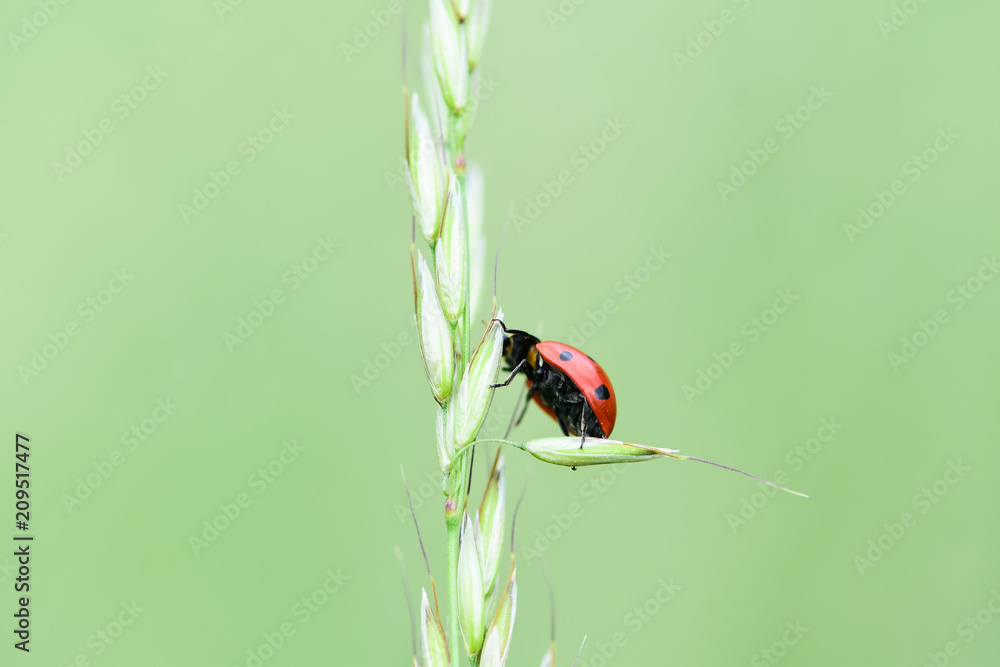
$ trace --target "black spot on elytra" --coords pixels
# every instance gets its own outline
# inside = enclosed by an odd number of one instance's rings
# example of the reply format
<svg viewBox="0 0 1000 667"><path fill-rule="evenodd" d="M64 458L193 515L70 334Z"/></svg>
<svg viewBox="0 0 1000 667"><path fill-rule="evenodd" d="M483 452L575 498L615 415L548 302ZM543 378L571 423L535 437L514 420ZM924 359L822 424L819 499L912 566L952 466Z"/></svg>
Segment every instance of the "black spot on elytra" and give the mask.
<svg viewBox="0 0 1000 667"><path fill-rule="evenodd" d="M598 400L607 400L610 396L610 392L604 384L602 384L595 389L594 394Z"/></svg>
<svg viewBox="0 0 1000 667"><path fill-rule="evenodd" d="M560 360L564 361L568 361L572 359L573 357L572 353L571 353L567 351L562 351L559 356Z"/></svg>

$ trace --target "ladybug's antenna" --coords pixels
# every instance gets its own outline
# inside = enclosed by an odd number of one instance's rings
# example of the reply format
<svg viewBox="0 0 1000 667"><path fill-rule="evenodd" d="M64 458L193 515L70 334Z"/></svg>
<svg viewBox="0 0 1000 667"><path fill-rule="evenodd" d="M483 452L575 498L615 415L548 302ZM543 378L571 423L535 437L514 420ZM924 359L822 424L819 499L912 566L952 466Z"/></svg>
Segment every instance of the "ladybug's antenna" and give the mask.
<svg viewBox="0 0 1000 667"><path fill-rule="evenodd" d="M809 498L808 495L784 487L762 478L738 469L714 462L694 457L672 453L666 455L673 458L689 460L699 462L738 473L782 491L805 498Z"/></svg>

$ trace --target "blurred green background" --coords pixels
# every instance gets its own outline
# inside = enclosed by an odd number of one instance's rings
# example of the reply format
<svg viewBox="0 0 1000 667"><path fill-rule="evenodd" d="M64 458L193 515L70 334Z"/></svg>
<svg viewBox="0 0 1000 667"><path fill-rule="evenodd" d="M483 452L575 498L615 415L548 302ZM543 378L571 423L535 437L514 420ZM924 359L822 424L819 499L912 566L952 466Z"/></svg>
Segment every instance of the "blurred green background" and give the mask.
<svg viewBox="0 0 1000 667"><path fill-rule="evenodd" d="M549 642L548 570L556 592L559 664L569 665L584 634L582 665L995 665L1000 655L1000 487L997 326L1000 322L997 207L999 8L988 2L648 2L496 1L481 68L495 86L481 103L467 152L485 171L490 255L510 205L527 221L532 200L545 206L531 223L512 225L504 244L497 294L510 324L585 348L612 376L620 405L616 437L679 449L770 477L780 470L812 499L766 495L750 480L697 464L663 460L619 469L554 469L515 451L508 455L511 497L529 480L518 522L520 602L509 664L537 665ZM409 626L394 545L403 550L415 597L426 582L398 471L405 466L438 585L445 583L442 501L434 487L433 404L412 336L409 194L401 179L400 17L384 2L13 0L2 4L0 261L2 334L3 541L12 535L14 432L32 437L32 653L15 652L9 628L0 663L53 665L252 665L267 636L290 629L265 665L404 665L410 660ZM9 625L15 602L12 557L0 558L0 604ZM417 40L427 7L415 2L409 13L411 82L418 83ZM557 435L556 424L534 408L516 433L523 438ZM495 400L496 424L509 416L515 391ZM572 180L553 200L544 196L565 169ZM650 272L652 250L671 255Z"/></svg>

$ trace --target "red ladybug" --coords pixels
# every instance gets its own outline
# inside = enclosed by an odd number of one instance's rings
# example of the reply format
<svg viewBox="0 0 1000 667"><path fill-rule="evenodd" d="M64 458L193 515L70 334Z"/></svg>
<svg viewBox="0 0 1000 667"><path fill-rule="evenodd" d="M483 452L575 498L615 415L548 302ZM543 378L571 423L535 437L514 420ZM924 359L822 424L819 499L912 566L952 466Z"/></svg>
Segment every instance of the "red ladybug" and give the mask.
<svg viewBox="0 0 1000 667"><path fill-rule="evenodd" d="M609 437L615 425L617 408L614 389L605 371L588 355L568 345L552 341L543 341L524 331L508 329L500 322L504 332L503 351L504 369L511 373L504 382L491 385L498 388L509 385L520 371L527 377L528 392L526 402L533 398L540 408L558 422L564 435L601 438ZM516 423L525 415L523 410Z"/></svg>

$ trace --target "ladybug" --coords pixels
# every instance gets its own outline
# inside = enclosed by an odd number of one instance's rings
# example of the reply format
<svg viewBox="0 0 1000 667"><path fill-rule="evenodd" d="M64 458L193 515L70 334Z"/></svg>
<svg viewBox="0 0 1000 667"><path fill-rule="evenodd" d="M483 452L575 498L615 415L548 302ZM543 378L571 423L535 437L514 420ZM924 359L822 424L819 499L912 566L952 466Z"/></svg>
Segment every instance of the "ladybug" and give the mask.
<svg viewBox="0 0 1000 667"><path fill-rule="evenodd" d="M492 388L507 387L520 372L526 376L528 390L524 409L508 429L521 422L532 397L542 410L558 422L564 435L581 436L581 450L587 437L608 438L615 426L617 407L614 390L606 373L596 361L576 348L555 341L542 341L527 332L507 328L501 320L493 319L502 326L504 334L502 352L503 368L511 373L504 382L491 384ZM775 488L804 497L808 496L735 468L699 458L672 453L668 456L704 463L738 473Z"/></svg>
<svg viewBox="0 0 1000 667"><path fill-rule="evenodd" d="M524 409L515 423L520 423L532 398L544 412L557 421L564 435L581 436L581 448L586 437L609 438L615 424L617 408L614 390L608 376L598 363L581 351L566 344L552 341L542 341L527 332L508 328L498 320L504 332L502 354L504 370L511 373L504 382L493 384L494 388L508 386L520 372L527 378L527 395Z"/></svg>

